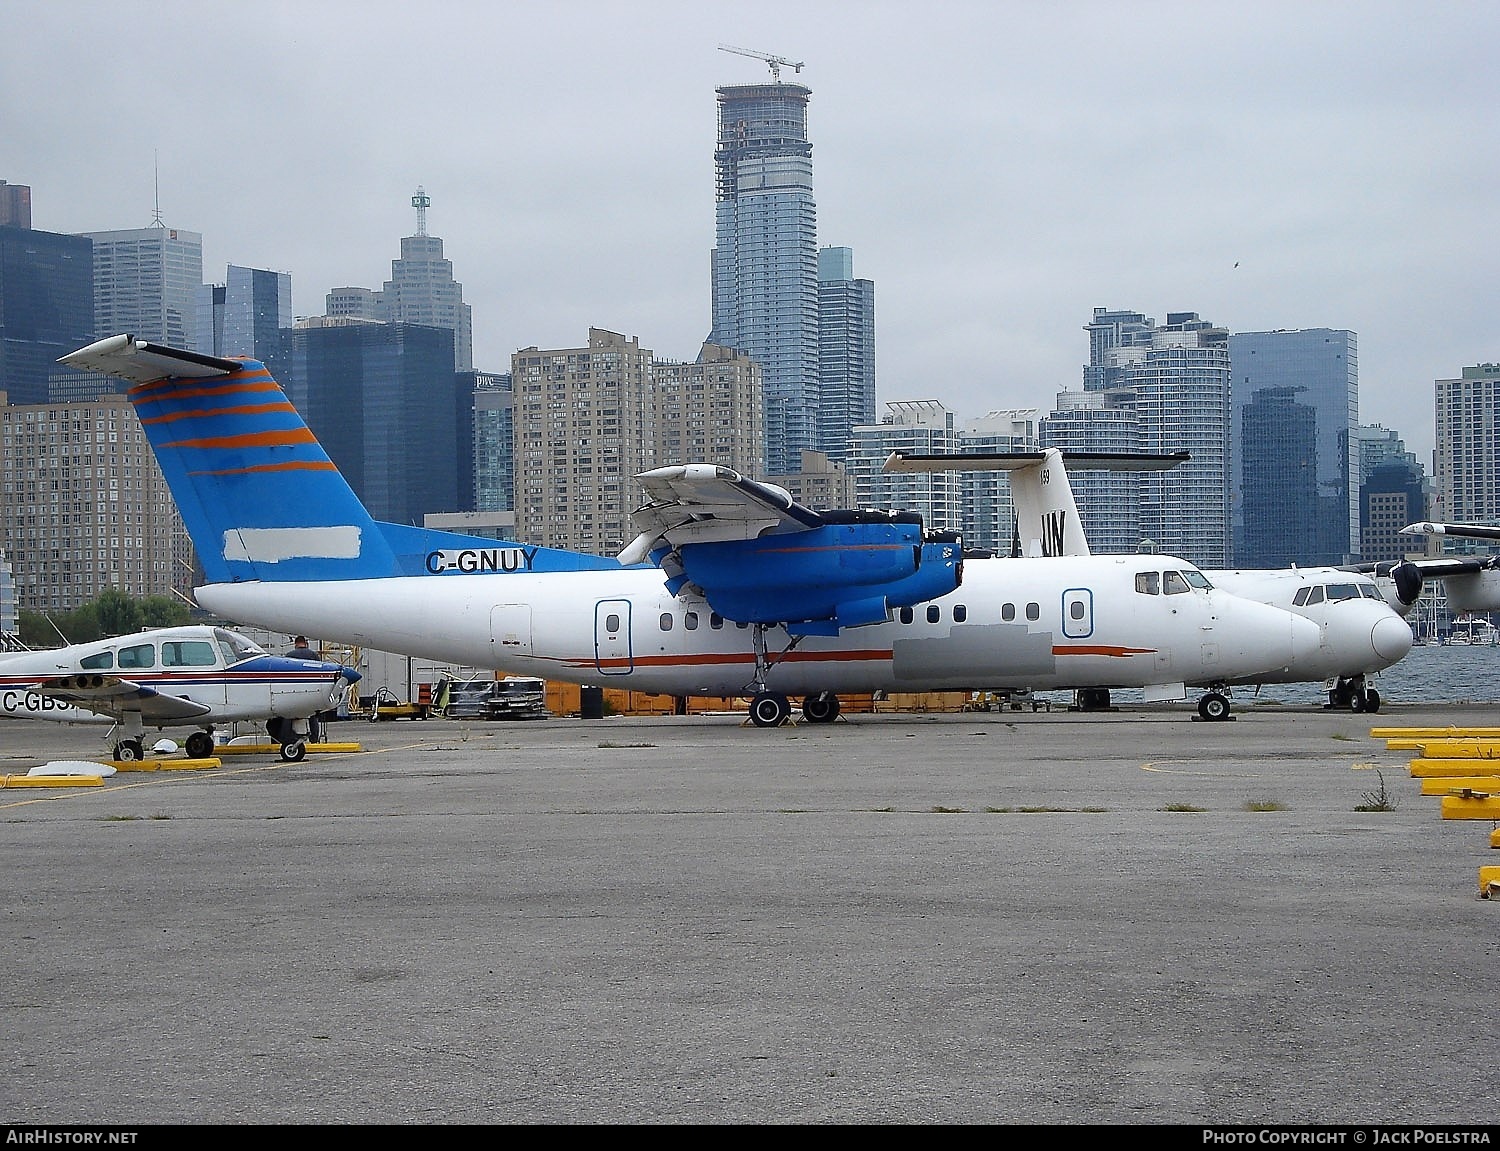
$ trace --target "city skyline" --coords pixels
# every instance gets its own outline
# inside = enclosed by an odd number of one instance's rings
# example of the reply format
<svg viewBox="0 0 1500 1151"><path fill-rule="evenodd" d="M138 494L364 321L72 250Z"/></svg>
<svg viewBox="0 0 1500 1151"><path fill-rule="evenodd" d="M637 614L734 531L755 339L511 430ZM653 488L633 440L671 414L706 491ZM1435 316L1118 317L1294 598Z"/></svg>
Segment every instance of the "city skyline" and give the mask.
<svg viewBox="0 0 1500 1151"><path fill-rule="evenodd" d="M1468 2L1413 17L1404 4L1145 5L1122 23L1106 7L943 4L917 14L901 5L786 4L728 17L685 4L454 5L432 21L393 5L262 6L218 12L210 37L199 5L123 3L107 28L84 4L21 2L0 56L7 180L33 188L35 229L70 234L145 227L153 218L204 235L204 281L220 283L229 264L291 273L296 315L318 315L330 288L385 283L401 238L417 231L409 197L420 183L432 198L428 219L473 310L475 368L500 372L521 346L569 346L592 325L639 338L663 357L692 358L709 331L716 87L770 80L764 62L717 50L727 42L803 63L781 77L809 87L820 246L848 245L879 293L878 401L937 398L966 420L997 408L1052 407L1056 393L1079 387L1093 307L1198 312L1234 332L1327 327L1360 337L1360 422L1395 428L1428 467L1433 445L1433 384L1500 355L1484 291L1500 125L1479 82L1500 10ZM228 44L246 65L209 70L185 100L182 65L221 60ZM117 29L150 26L149 47L122 46ZM436 70L442 85L412 82Z"/></svg>

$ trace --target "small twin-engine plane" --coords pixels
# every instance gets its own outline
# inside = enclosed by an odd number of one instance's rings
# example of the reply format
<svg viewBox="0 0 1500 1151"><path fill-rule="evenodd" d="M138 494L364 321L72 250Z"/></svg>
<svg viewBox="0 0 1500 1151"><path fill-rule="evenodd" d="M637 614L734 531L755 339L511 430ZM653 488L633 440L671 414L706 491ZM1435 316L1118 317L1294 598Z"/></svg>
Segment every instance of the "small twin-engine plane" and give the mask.
<svg viewBox="0 0 1500 1151"><path fill-rule="evenodd" d="M348 686L361 678L356 670L338 663L272 656L241 633L207 624L155 629L58 648L0 656L0 716L79 724L115 723L113 757L119 761L140 761L144 755L142 737L146 728L197 727L184 741L187 755L203 759L214 751L214 725L263 720L284 761L297 762L305 755L309 717L335 707Z"/></svg>
<svg viewBox="0 0 1500 1151"><path fill-rule="evenodd" d="M60 362L132 381L127 392L181 512L207 579L194 593L199 604L227 619L291 634L302 632L357 646L572 683L684 696L749 697L749 717L762 728L787 721L795 695L807 722L833 722L841 693L1050 689L1111 685L1141 687L1150 699L1184 698L1186 683L1225 683L1291 666L1318 648L1319 628L1299 615L1218 590L1188 561L1161 555L971 558L955 533L925 531L917 514L876 511L818 511L800 505L782 488L712 464L675 464L638 475L648 501L631 516L637 537L612 557L374 521L262 362L202 355L119 334L64 356ZM1153 581L1182 580L1183 595L1146 594Z"/></svg>

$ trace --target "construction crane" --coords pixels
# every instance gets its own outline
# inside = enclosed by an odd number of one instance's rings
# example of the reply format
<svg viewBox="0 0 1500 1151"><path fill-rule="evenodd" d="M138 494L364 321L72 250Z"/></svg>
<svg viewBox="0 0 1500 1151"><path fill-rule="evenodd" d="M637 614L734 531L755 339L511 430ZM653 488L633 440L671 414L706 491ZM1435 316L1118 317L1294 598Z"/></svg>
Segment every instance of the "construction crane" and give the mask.
<svg viewBox="0 0 1500 1151"><path fill-rule="evenodd" d="M767 63L770 69L774 81L780 83L780 70L782 66L790 67L793 71L799 73L804 64L800 62L795 62L783 57L723 44L719 44L719 50L759 59Z"/></svg>

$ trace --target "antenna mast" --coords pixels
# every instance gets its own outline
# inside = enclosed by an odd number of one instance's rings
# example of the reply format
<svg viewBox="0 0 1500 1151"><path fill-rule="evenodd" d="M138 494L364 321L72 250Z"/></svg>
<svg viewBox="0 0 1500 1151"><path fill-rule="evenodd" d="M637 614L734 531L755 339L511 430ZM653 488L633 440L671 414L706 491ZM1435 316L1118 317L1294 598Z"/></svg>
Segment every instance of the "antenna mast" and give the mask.
<svg viewBox="0 0 1500 1151"><path fill-rule="evenodd" d="M765 53L724 44L719 44L718 49L724 51L759 59L767 63L770 69L773 81L780 83L780 68L784 66L792 68L794 72L800 73L804 63L792 61L786 58Z"/></svg>
<svg viewBox="0 0 1500 1151"><path fill-rule="evenodd" d="M417 211L417 235L426 236L426 210L430 203L430 197L426 195L423 186L419 185L411 200L411 204Z"/></svg>

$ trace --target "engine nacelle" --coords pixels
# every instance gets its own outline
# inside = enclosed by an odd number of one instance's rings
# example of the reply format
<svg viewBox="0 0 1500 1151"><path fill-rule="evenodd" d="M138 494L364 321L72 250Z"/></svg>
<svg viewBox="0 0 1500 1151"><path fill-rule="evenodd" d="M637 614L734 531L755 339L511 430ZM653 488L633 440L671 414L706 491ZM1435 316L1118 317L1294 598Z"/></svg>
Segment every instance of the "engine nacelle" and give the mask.
<svg viewBox="0 0 1500 1151"><path fill-rule="evenodd" d="M800 531L771 534L752 540L683 545L680 551L683 578L700 588L712 609L734 622L785 625L791 634L837 634L838 629L885 621L891 609L935 599L959 587L962 576L962 545L956 533L923 534L920 517L910 513L828 513L822 526Z"/></svg>

